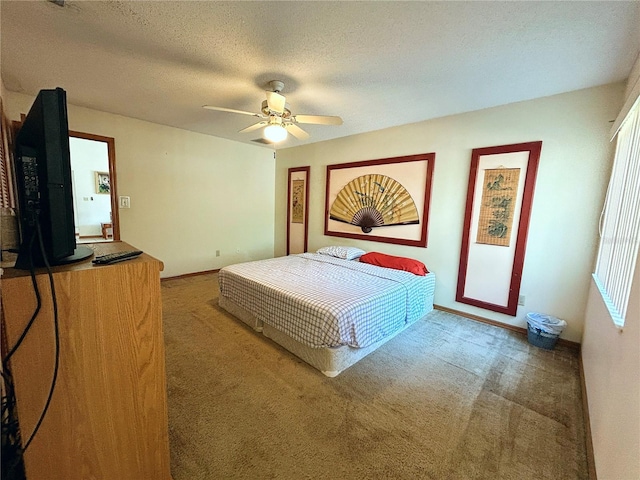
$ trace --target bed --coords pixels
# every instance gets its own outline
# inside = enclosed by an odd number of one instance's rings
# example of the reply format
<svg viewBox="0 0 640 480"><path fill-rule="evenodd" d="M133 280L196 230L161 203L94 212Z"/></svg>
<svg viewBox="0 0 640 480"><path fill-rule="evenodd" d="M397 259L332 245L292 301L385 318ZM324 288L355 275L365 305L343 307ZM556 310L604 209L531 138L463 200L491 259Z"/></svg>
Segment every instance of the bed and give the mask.
<svg viewBox="0 0 640 480"><path fill-rule="evenodd" d="M305 253L226 266L218 274L220 291L219 305L252 328L279 344L329 377L333 377L375 350L432 310L436 276L432 272L422 276L402 271L316 253Z"/></svg>

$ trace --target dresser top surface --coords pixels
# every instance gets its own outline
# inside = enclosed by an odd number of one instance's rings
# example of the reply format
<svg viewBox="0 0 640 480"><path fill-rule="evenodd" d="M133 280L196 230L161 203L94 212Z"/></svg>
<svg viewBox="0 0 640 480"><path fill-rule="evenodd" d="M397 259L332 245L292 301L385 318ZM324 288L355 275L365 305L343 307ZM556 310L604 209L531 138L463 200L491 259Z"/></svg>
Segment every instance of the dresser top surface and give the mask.
<svg viewBox="0 0 640 480"><path fill-rule="evenodd" d="M82 246L90 248L94 253L94 255L84 260L64 265L51 267L52 273L67 271L75 271L99 268L103 269L119 265L119 263L108 265L96 265L91 262L97 256L123 251L138 250L138 249L125 242L119 241L114 242L108 242L81 244ZM3 268L2 279L16 278L30 275L30 271L11 268ZM144 253L137 257L126 261L126 263L135 262L159 262L161 272L164 267L162 262L147 254ZM46 273L46 268L36 268L36 274Z"/></svg>

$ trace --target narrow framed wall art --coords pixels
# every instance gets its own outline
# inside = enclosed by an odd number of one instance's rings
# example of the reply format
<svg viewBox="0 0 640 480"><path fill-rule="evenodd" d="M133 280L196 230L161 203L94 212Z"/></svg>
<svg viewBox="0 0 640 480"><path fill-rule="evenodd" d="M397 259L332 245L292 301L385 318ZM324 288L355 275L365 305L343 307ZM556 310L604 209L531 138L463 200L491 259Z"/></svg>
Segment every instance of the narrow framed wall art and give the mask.
<svg viewBox="0 0 640 480"><path fill-rule="evenodd" d="M459 267L456 301L512 316L516 315L525 254L530 215L542 142L533 142L473 149L472 154Z"/></svg>
<svg viewBox="0 0 640 480"><path fill-rule="evenodd" d="M308 247L308 218L309 188L310 166L291 168L288 171L288 194L287 217L287 255L306 252Z"/></svg>

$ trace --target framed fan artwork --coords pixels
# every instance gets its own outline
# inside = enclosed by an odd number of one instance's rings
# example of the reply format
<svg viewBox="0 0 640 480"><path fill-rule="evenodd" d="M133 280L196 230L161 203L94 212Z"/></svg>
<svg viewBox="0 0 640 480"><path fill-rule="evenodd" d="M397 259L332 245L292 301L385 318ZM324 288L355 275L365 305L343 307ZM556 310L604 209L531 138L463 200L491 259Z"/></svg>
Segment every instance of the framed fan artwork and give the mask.
<svg viewBox="0 0 640 480"><path fill-rule="evenodd" d="M427 153L407 156L379 159L332 165L327 165L325 207L325 235L371 241L421 247L427 247L429 207L433 172L435 161L435 153Z"/></svg>

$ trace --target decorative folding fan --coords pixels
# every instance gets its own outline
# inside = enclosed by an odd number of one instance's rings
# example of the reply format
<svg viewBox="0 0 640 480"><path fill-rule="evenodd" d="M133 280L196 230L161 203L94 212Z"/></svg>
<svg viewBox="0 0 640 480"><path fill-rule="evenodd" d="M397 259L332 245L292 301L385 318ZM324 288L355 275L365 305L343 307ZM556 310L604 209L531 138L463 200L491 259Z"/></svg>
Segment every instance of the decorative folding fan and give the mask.
<svg viewBox="0 0 640 480"><path fill-rule="evenodd" d="M330 209L330 219L360 226L364 233L370 233L373 227L396 225L419 224L419 218L417 208L410 194L399 182L388 176L377 174L368 174L356 178L352 180L340 190Z"/></svg>

